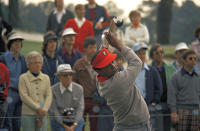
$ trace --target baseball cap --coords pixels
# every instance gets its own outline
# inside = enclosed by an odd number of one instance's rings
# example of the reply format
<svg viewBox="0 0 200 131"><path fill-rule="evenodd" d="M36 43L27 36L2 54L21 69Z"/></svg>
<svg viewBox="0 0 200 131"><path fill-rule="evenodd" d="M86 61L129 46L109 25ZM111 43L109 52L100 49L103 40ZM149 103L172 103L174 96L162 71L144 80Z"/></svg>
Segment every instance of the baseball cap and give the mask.
<svg viewBox="0 0 200 131"><path fill-rule="evenodd" d="M140 50L141 49L148 49L148 46L143 42L138 42L134 44L133 48L132 48L134 52L136 52Z"/></svg>
<svg viewBox="0 0 200 131"><path fill-rule="evenodd" d="M71 28L67 28L63 31L62 36L62 37L66 35L76 35L77 33Z"/></svg>
<svg viewBox="0 0 200 131"><path fill-rule="evenodd" d="M20 33L16 32L10 32L12 33L8 34L8 41L18 39L24 40L24 39Z"/></svg>
<svg viewBox="0 0 200 131"><path fill-rule="evenodd" d="M62 64L58 66L57 69L56 75L57 75L61 73L73 73L74 72L71 67L70 64Z"/></svg>
<svg viewBox="0 0 200 131"><path fill-rule="evenodd" d="M186 49L189 49L186 43L185 42L181 42L177 44L175 48L175 51Z"/></svg>
<svg viewBox="0 0 200 131"><path fill-rule="evenodd" d="M94 56L93 56L91 60L91 64L93 68L103 68L110 64L117 56L116 54L113 54L109 52L106 48L104 48L98 52L96 52Z"/></svg>

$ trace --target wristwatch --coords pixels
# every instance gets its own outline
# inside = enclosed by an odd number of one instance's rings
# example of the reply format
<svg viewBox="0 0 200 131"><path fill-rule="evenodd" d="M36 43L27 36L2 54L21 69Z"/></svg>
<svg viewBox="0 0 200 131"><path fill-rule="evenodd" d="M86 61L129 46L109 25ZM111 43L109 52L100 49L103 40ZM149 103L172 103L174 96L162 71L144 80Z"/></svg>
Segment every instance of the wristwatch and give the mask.
<svg viewBox="0 0 200 131"><path fill-rule="evenodd" d="M75 121L73 124L73 126L77 126L78 125Z"/></svg>

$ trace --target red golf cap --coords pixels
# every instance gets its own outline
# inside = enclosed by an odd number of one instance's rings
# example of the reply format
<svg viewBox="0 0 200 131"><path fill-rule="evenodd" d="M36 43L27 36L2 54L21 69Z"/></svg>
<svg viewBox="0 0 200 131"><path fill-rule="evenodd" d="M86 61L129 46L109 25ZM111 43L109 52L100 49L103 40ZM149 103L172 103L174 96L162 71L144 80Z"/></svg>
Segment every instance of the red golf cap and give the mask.
<svg viewBox="0 0 200 131"><path fill-rule="evenodd" d="M103 68L110 64L117 56L116 54L113 54L109 52L106 48L104 48L99 52L96 53L98 54L95 54L91 61L91 63L94 69L95 68Z"/></svg>

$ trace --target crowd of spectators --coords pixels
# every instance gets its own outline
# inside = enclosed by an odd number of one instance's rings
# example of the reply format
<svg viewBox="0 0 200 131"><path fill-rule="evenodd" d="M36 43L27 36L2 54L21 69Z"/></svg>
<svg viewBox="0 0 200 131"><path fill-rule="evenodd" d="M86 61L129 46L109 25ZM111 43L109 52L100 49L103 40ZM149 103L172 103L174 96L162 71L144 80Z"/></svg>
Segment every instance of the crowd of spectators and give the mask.
<svg viewBox="0 0 200 131"><path fill-rule="evenodd" d="M134 93L139 92L144 100L146 105L142 105L150 111L150 117L149 122L153 131L169 131L173 129L180 131L196 131L200 129L200 76L199 72L200 68L200 27L195 28L195 34L196 40L192 42L190 47L185 42L181 42L176 45L174 55L176 59L172 64L164 60L164 48L159 44L152 44L150 47L148 27L141 23L141 16L140 12L136 10L132 10L129 15L131 23L125 30L125 33L118 28L113 21L114 16L110 16L105 8L97 4L95 0L88 0L88 5L78 4L75 7L74 13L64 9L64 0L55 0L55 7L49 15L47 23L47 29L44 35L42 45L42 55L38 52L34 51L29 52L26 57L20 53L23 46L23 36L17 32L12 31L12 27L5 21L0 18L0 31L6 27L6 33L1 36L0 45L0 128L9 131L20 131L21 127L24 131L47 131L47 121L49 115L51 131L83 131L87 116L89 117L90 131L112 131L115 123L119 121L113 119L113 115L118 116L121 114L113 114L112 108L108 104L105 97L110 99L107 89L102 87L98 82L105 78L98 78L94 68L91 63L92 58L107 40L102 38L104 32L109 32L119 39L125 47L127 51L132 50L141 61L142 65L141 69L137 70L138 74L134 79L127 78L128 81L137 88ZM119 51L115 48L109 46L109 51L117 55L115 62L117 66L116 72L120 72L124 70L126 52ZM117 96L113 95L116 103L110 103L116 110L115 104L117 103L119 107L125 103L122 102L120 106L118 99L120 95ZM116 88L112 93L119 93ZM151 58L151 64L147 59ZM135 112L131 106L131 111ZM149 119L146 114L145 119ZM127 118L128 123L132 123ZM150 50L148 57L148 48ZM103 55L104 51L101 50Z"/></svg>

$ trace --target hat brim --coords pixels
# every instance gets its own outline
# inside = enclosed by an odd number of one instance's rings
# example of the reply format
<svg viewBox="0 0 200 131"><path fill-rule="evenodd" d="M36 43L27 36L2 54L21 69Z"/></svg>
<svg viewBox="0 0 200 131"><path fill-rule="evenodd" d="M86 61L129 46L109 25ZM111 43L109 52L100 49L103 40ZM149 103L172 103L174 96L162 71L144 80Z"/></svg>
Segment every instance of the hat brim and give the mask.
<svg viewBox="0 0 200 131"><path fill-rule="evenodd" d="M97 65L93 68L103 68L107 66L113 61L114 61L117 56L116 54L109 54L109 56L108 56L100 62L99 61L98 65Z"/></svg>
<svg viewBox="0 0 200 131"><path fill-rule="evenodd" d="M66 70L64 71L56 72L55 75L58 75L62 73L75 73L75 71L71 70L66 71L68 70Z"/></svg>

